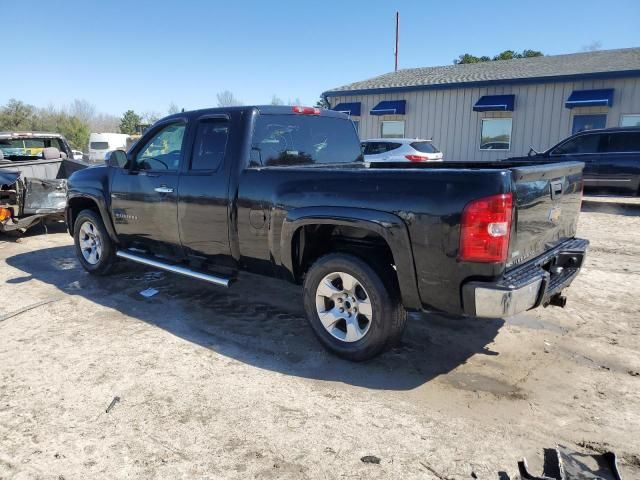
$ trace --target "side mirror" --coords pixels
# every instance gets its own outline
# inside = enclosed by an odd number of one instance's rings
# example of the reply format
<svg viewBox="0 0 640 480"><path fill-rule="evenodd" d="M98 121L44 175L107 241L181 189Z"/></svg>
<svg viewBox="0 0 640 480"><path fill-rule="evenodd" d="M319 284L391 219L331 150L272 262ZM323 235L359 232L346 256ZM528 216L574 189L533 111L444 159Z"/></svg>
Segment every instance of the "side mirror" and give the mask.
<svg viewBox="0 0 640 480"><path fill-rule="evenodd" d="M123 150L115 150L109 151L105 154L105 164L110 167L119 168L123 168L127 162L127 153Z"/></svg>
<svg viewBox="0 0 640 480"><path fill-rule="evenodd" d="M528 154L529 157L533 157L539 154L531 145Z"/></svg>

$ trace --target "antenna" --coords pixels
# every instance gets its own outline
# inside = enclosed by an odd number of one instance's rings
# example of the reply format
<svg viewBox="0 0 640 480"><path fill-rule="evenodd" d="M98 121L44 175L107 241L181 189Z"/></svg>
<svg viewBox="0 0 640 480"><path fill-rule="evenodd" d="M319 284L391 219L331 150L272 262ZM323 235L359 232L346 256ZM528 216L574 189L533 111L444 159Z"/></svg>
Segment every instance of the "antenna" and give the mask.
<svg viewBox="0 0 640 480"><path fill-rule="evenodd" d="M396 20L395 41L395 48L394 52L395 58L395 70L397 73L398 67L398 58L399 36L399 13L397 10L396 15Z"/></svg>

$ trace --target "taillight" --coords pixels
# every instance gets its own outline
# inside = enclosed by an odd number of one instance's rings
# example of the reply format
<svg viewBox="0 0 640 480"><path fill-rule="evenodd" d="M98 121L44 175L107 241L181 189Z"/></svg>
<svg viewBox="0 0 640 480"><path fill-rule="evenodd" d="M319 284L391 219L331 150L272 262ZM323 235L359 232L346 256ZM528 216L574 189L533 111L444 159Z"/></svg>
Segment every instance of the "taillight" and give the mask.
<svg viewBox="0 0 640 480"><path fill-rule="evenodd" d="M311 115L320 115L321 111L320 108L308 107L297 106L293 106L292 109L293 112L298 114Z"/></svg>
<svg viewBox="0 0 640 480"><path fill-rule="evenodd" d="M465 261L490 263L506 262L512 221L513 199L511 192L506 194L499 194L475 200L466 205L462 214L461 225L459 259Z"/></svg>
<svg viewBox="0 0 640 480"><path fill-rule="evenodd" d="M12 214L11 210L7 208L0 208L0 222L11 218Z"/></svg>
<svg viewBox="0 0 640 480"><path fill-rule="evenodd" d="M412 162L421 162L429 160L428 157L418 155L414 155L410 154L409 155L405 155L405 158Z"/></svg>

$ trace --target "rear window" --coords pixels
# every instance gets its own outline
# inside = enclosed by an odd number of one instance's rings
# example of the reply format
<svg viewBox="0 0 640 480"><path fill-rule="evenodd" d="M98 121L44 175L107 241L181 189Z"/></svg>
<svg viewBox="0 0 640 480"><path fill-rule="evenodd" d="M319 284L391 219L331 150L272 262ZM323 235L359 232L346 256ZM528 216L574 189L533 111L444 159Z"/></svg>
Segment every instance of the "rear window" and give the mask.
<svg viewBox="0 0 640 480"><path fill-rule="evenodd" d="M106 150L110 147L109 146L108 142L91 142L90 144L90 148L94 150Z"/></svg>
<svg viewBox="0 0 640 480"><path fill-rule="evenodd" d="M59 139L55 138L32 138L6 139L0 140L0 150L2 150L4 157L34 157L41 156L44 148L50 147L54 147L61 151L66 153Z"/></svg>
<svg viewBox="0 0 640 480"><path fill-rule="evenodd" d="M412 148L413 148L418 151L424 153L439 153L439 150L430 142L414 142L410 144Z"/></svg>
<svg viewBox="0 0 640 480"><path fill-rule="evenodd" d="M277 166L342 163L349 163L361 160L361 152L360 143L354 125L350 120L330 117L301 115L276 115L262 114L257 116L252 142L251 165Z"/></svg>

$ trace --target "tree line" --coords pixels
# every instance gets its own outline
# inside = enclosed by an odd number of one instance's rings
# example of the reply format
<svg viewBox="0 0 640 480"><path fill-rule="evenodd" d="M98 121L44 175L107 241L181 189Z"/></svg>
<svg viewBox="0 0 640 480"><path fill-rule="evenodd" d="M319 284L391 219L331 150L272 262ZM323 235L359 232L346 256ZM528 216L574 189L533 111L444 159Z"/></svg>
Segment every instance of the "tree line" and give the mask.
<svg viewBox="0 0 640 480"><path fill-rule="evenodd" d="M492 57L486 56L482 56L478 57L468 53L463 54L453 61L454 64L467 64L493 61L508 60L518 58L527 58L545 56L542 52L530 49L526 49L521 52L519 52L512 50L506 50Z"/></svg>
<svg viewBox="0 0 640 480"><path fill-rule="evenodd" d="M74 149L86 150L91 132L138 134L147 126L154 123L166 114L155 111L149 111L139 114L132 109L128 110L121 116L98 112L95 106L86 100L76 99L68 105L59 107L52 105L42 108L37 107L13 98L5 104L0 106L0 131L43 131L63 134ZM217 107L244 105L231 91L225 90L217 94ZM286 102L274 94L271 100L270 105L302 105L299 98L289 98ZM168 115L178 113L181 109L172 101L167 110ZM315 106L328 108L322 97Z"/></svg>

